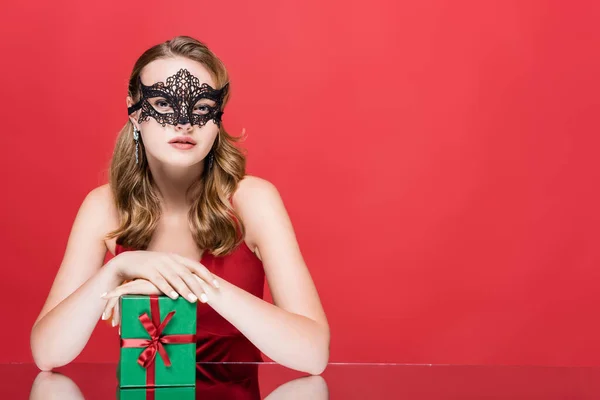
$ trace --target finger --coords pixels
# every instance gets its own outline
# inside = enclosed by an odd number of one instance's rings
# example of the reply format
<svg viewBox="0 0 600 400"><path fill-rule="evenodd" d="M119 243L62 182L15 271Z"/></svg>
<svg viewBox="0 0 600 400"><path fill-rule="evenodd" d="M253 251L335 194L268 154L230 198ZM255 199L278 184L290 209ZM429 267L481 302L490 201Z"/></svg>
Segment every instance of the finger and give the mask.
<svg viewBox="0 0 600 400"><path fill-rule="evenodd" d="M207 291L208 284L198 276L196 274L192 273L192 277L202 286L205 293L205 295L203 296L201 296L200 300L204 303L208 302L208 297L206 293Z"/></svg>
<svg viewBox="0 0 600 400"><path fill-rule="evenodd" d="M110 317L112 308L109 306L109 302L107 302L104 309L103 310L101 317L102 320L106 320Z"/></svg>
<svg viewBox="0 0 600 400"><path fill-rule="evenodd" d="M108 299L121 296L122 295L127 294L127 289L136 281L131 281L129 282L121 285L101 296L103 298Z"/></svg>
<svg viewBox="0 0 600 400"><path fill-rule="evenodd" d="M119 325L120 325L120 297L118 298L113 310L113 327Z"/></svg>
<svg viewBox="0 0 600 400"><path fill-rule="evenodd" d="M177 299L180 295L175 290L169 283L157 268L154 272L150 273L147 279L160 290L160 291L173 299Z"/></svg>
<svg viewBox="0 0 600 400"><path fill-rule="evenodd" d="M140 294L144 295L159 294L163 293L151 282L143 278L139 278L132 281L125 285L120 285L122 286L119 291L119 295L132 294Z"/></svg>
<svg viewBox="0 0 600 400"><path fill-rule="evenodd" d="M116 304L119 298L117 296L116 298L112 298L108 300L103 314L103 319L107 320L112 319L112 318L114 311L114 307Z"/></svg>
<svg viewBox="0 0 600 400"><path fill-rule="evenodd" d="M108 299L121 296L127 294L133 293L131 290L131 288L136 286L137 285L136 281L132 281L125 284L123 284L110 291L102 296L102 298Z"/></svg>
<svg viewBox="0 0 600 400"><path fill-rule="evenodd" d="M103 312L102 317L103 320L107 320L111 318L113 310L115 304L118 299L118 297L114 298L112 298L108 299Z"/></svg>
<svg viewBox="0 0 600 400"><path fill-rule="evenodd" d="M204 265L188 258L179 255L175 253L169 253L174 259L190 269L193 272L205 281L205 282L218 289L219 287L218 277L210 272Z"/></svg>
<svg viewBox="0 0 600 400"><path fill-rule="evenodd" d="M175 261L171 259L165 261L167 265L162 265L158 268L160 272L163 276L177 291L180 294L190 302L194 302L197 301L197 297L186 283L181 276L185 269Z"/></svg>
<svg viewBox="0 0 600 400"><path fill-rule="evenodd" d="M146 295L159 294L163 294L163 292L151 282L145 279L136 279L131 281L116 288L102 297L109 299L117 299L121 296L128 294L139 294ZM103 314L103 319L108 319L111 314Z"/></svg>
<svg viewBox="0 0 600 400"><path fill-rule="evenodd" d="M186 282L187 286L191 288L195 295L205 304L208 300L207 291L205 288L206 283L196 275L188 269L184 267L181 272L182 279Z"/></svg>
<svg viewBox="0 0 600 400"><path fill-rule="evenodd" d="M143 294L147 295L158 294L156 295L165 294L157 286L150 281L145 279L135 279L136 284L134 289L134 287L131 288L131 294ZM175 292L178 297L179 294Z"/></svg>
<svg viewBox="0 0 600 400"><path fill-rule="evenodd" d="M147 280L143 279L138 279L138 284L135 289L134 293L139 294L145 294L149 295L156 294L163 294L153 283Z"/></svg>

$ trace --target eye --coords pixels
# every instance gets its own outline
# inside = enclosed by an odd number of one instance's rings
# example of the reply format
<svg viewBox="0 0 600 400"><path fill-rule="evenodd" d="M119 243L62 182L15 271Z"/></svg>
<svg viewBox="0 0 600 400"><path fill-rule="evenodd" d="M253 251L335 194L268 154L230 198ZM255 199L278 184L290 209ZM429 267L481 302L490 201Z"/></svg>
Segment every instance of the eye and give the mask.
<svg viewBox="0 0 600 400"><path fill-rule="evenodd" d="M168 101L163 98L158 98L156 99L155 99L151 102L156 111L163 113L173 112L171 105Z"/></svg>
<svg viewBox="0 0 600 400"><path fill-rule="evenodd" d="M194 112L196 112L200 114L200 115L204 115L208 114L212 111L212 107L206 104L197 104L194 109Z"/></svg>

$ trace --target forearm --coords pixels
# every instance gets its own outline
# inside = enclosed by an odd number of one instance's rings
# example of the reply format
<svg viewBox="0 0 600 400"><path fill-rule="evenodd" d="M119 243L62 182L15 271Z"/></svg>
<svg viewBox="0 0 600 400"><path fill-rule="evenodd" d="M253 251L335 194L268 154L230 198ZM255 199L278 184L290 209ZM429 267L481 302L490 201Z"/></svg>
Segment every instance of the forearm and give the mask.
<svg viewBox="0 0 600 400"><path fill-rule="evenodd" d="M121 283L115 271L111 260L75 291L40 319L33 327L31 332L30 343L33 357L36 364L41 370L48 370L67 364L78 356L88 341L99 319L107 301L101 298L101 294L115 288Z"/></svg>
<svg viewBox="0 0 600 400"><path fill-rule="evenodd" d="M209 299L208 304L233 325L253 343L257 348L274 361L289 368L317 375L325 369L329 356L329 332L328 328L307 317L292 313L265 301L218 277L220 289L209 287L205 290Z"/></svg>

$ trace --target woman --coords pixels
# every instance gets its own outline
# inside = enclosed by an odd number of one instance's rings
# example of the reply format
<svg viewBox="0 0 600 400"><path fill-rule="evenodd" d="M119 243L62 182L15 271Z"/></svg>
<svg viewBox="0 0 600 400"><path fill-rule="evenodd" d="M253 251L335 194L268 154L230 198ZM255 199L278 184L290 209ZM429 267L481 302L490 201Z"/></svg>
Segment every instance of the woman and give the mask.
<svg viewBox="0 0 600 400"><path fill-rule="evenodd" d="M111 320L114 327L119 325L118 297L125 294L165 294L173 298L183 296L191 302L198 302L197 361L262 361L259 350L276 362L293 369L317 375L326 368L329 355L329 327L317 291L301 255L290 220L277 189L267 180L245 174L245 156L231 143L240 139L227 135L221 119L230 91L228 75L223 63L202 43L185 35L149 48L136 62L129 80L128 106L129 120L119 134L111 165L109 183L94 189L84 199L74 222L63 259L47 299L31 331L32 356L40 369L47 370L67 364L82 351L100 317ZM275 304L261 300L265 275ZM102 266L107 250L116 255ZM235 350L248 348L247 340L256 351Z"/></svg>

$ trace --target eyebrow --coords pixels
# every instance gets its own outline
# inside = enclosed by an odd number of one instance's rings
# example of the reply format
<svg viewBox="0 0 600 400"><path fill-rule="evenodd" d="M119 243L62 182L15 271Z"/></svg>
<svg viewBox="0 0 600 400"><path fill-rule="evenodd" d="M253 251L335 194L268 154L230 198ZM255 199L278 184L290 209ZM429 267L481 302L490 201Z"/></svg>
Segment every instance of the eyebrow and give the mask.
<svg viewBox="0 0 600 400"><path fill-rule="evenodd" d="M140 82L145 86L151 86L161 83L166 86L166 82L167 78L172 77L170 76L166 78L165 79L154 82L148 85L144 83L141 81L141 77L138 77L139 81ZM198 80L199 81L199 85L197 86L203 86L201 85L205 84L209 86L214 90L218 90L220 89L215 89L215 86L212 84L208 82L205 82Z"/></svg>

